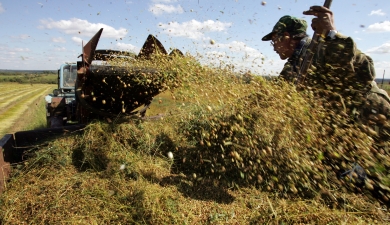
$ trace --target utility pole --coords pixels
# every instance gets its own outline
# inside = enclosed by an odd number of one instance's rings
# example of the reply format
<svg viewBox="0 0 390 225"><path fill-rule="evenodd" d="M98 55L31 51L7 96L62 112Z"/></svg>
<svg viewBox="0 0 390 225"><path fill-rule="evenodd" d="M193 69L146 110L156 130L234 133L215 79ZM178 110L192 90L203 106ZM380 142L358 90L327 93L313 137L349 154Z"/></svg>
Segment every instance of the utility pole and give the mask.
<svg viewBox="0 0 390 225"><path fill-rule="evenodd" d="M381 88L383 88L384 79L385 73L385 69L384 71L381 85Z"/></svg>

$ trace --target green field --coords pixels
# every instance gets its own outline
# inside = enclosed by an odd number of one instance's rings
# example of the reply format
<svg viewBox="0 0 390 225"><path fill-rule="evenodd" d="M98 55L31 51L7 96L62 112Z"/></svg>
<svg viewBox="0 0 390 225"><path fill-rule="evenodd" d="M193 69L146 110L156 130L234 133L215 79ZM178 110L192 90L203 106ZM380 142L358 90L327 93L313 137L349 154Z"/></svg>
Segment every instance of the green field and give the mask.
<svg viewBox="0 0 390 225"><path fill-rule="evenodd" d="M4 70L0 70L0 83L8 82L12 82L30 84L57 84L57 73L54 71L24 71Z"/></svg>
<svg viewBox="0 0 390 225"><path fill-rule="evenodd" d="M390 92L390 84L388 83L384 83L383 86L380 82L378 85L378 87L379 87L384 90L386 90L389 94Z"/></svg>
<svg viewBox="0 0 390 225"><path fill-rule="evenodd" d="M52 92L56 85L50 84L23 84L12 82L4 83L0 83L0 137L7 133L13 133L17 131L33 129L39 128L43 128L46 124L44 96Z"/></svg>

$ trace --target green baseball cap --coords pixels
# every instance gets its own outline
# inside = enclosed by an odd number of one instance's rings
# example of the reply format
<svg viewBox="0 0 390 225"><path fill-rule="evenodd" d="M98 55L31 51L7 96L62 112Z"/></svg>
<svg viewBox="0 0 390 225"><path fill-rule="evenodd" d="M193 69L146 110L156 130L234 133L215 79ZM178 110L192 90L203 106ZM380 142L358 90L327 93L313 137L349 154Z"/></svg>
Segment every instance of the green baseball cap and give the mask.
<svg viewBox="0 0 390 225"><path fill-rule="evenodd" d="M264 41L268 41L272 39L272 35L275 33L280 33L287 32L291 34L293 38L298 37L303 37L307 36L306 31L307 27L307 23L305 20L290 16L286 15L286 16L281 17L274 27L271 33L268 34L261 39Z"/></svg>

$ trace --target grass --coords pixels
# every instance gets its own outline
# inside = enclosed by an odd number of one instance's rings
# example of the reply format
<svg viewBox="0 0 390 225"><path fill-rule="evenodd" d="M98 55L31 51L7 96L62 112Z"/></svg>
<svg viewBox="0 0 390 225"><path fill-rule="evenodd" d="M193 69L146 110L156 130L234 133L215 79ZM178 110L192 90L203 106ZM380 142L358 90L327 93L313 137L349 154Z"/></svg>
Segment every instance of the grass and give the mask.
<svg viewBox="0 0 390 225"><path fill-rule="evenodd" d="M31 103L28 111L24 113L24 116L19 119L18 120L14 125L12 131L14 131L12 132L38 129L47 127L46 115L46 111L45 107L46 103L43 97L41 98L36 99L36 101Z"/></svg>
<svg viewBox="0 0 390 225"><path fill-rule="evenodd" d="M383 86L380 82L378 85L378 87L379 87L384 90L388 92L389 94L390 92L390 83L384 83Z"/></svg>
<svg viewBox="0 0 390 225"><path fill-rule="evenodd" d="M25 72L6 72L2 71L4 72L0 72L0 83L14 82L18 83L33 84L57 84L58 76L56 73L43 71Z"/></svg>
<svg viewBox="0 0 390 225"><path fill-rule="evenodd" d="M312 93L299 92L287 83L270 81L255 76L249 83L229 71L202 66L190 58L167 60L163 58L164 63L142 62L135 66L154 67L166 73L173 74L176 82L169 83L165 92L155 97L148 112L149 116L164 114L159 120L113 120L112 124L99 121L90 124L80 133L74 133L52 142L43 144L25 154L27 160L13 166L12 177L7 183L6 191L0 197L0 216L2 224L242 224L387 224L389 220L388 203L382 198L388 196L386 180L390 159L373 145L373 139L362 129L345 118L321 105ZM368 182L359 188L355 185L356 181L354 175L349 179L337 179L337 172L349 169L356 160L371 173ZM370 186L381 187L382 196L375 196ZM173 160L167 157L169 152L173 153Z"/></svg>
<svg viewBox="0 0 390 225"><path fill-rule="evenodd" d="M1 83L0 98L1 103L0 116L1 114L0 120L1 124L0 129L0 137L7 133L13 133L17 131L41 128L45 126L46 115L44 101L44 96L51 92L51 90L55 88L55 85L43 84L35 84L33 85L29 84Z"/></svg>
<svg viewBox="0 0 390 225"><path fill-rule="evenodd" d="M16 171L1 199L2 203L2 220L4 224L21 223L50 223L95 224L120 223L173 224L248 224L285 223L313 223L317 224L342 223L364 224L376 222L386 224L387 213L376 203L359 194L343 193L344 202L332 209L319 195L312 198L284 197L276 192L261 191L254 187L228 188L215 179L199 181L188 175L175 172L170 162L160 151L170 149L165 147L157 148L165 144L151 139L150 134L167 132L166 123L145 122L142 129L136 125L119 125L113 133L111 125L97 123L90 126L82 136L73 136L61 139L43 148L31 159L19 165L20 170Z"/></svg>

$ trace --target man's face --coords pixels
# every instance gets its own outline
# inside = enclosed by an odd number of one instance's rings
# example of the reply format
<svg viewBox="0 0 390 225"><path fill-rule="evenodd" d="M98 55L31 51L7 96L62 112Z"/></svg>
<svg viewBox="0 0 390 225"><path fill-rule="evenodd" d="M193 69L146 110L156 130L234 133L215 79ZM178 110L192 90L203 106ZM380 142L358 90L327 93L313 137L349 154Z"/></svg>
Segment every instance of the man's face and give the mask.
<svg viewBox="0 0 390 225"><path fill-rule="evenodd" d="M277 33L273 34L271 42L271 44L276 52L277 52L282 60L284 60L292 56L293 53L295 48L294 43L291 41L290 36L286 31L285 33L281 34Z"/></svg>

